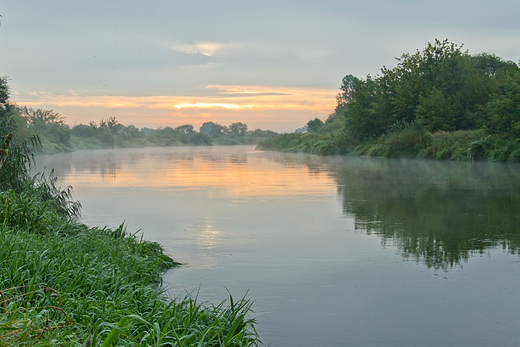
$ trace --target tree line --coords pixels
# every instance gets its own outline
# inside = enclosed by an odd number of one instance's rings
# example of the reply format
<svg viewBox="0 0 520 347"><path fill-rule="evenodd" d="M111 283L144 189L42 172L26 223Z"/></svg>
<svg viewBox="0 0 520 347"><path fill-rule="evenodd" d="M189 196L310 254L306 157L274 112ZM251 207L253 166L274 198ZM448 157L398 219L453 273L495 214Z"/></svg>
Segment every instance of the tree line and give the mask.
<svg viewBox="0 0 520 347"><path fill-rule="evenodd" d="M359 78L349 74L343 78L334 113L324 122L319 119L310 120L306 126L307 134L287 135L262 143L260 147L290 150L299 149L320 154L356 153L387 156L406 156L445 159L465 159L520 160L520 69L517 63L504 60L494 55L485 53L471 55L461 46L448 41L437 40L433 43L428 43L424 50L401 55L395 68L382 67L380 74L374 77Z"/></svg>
<svg viewBox="0 0 520 347"><path fill-rule="evenodd" d="M269 130L248 130L248 125L239 121L226 126L210 121L202 124L198 132L191 123L173 127L168 126L156 129L146 128L138 128L133 125L123 125L114 117L102 119L98 122L92 121L87 124L78 124L71 126L65 122L65 117L58 113L51 110L35 109L9 103L9 88L6 77L1 77L0 82L0 97L3 101L2 117L9 117L12 125L12 131L17 139L27 139L36 133L42 145L36 150L48 153L54 153L82 149L112 148L156 146L207 145L235 145L256 144L263 140L271 138L279 134Z"/></svg>

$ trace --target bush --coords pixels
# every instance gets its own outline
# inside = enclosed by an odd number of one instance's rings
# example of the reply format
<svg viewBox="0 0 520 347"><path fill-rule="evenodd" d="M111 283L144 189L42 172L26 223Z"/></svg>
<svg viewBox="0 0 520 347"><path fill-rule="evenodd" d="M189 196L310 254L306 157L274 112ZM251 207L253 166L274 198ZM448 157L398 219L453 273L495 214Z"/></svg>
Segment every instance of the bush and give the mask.
<svg viewBox="0 0 520 347"><path fill-rule="evenodd" d="M387 148L386 152L389 157L415 157L424 149L425 149L430 140L429 134L420 125L412 124L399 131L393 132L387 135L385 142Z"/></svg>

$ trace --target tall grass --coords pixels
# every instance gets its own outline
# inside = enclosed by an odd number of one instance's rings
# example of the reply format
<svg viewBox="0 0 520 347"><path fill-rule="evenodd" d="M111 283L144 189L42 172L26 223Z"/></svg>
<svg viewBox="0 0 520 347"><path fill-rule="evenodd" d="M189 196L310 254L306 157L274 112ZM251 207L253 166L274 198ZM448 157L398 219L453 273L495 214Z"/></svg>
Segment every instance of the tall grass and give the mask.
<svg viewBox="0 0 520 347"><path fill-rule="evenodd" d="M164 254L159 244L143 240L126 232L123 225L114 230L106 228L89 228L82 224L71 221L58 212L55 206L46 201L40 201L28 194L16 194L13 190L0 193L0 297L0 345L52 345L131 346L139 345L146 346L253 346L259 343L254 326L254 320L249 317L251 303L244 299L235 302L232 298L216 306L199 304L195 298L187 297L170 300L159 287L162 272L175 265L172 259Z"/></svg>
<svg viewBox="0 0 520 347"><path fill-rule="evenodd" d="M334 131L336 132L324 133L306 133L302 134L298 133L294 133L282 134L276 137L260 142L257 148L263 150L271 150L287 152L301 152L313 154L330 155L344 154L348 153L353 146L347 134L342 131Z"/></svg>
<svg viewBox="0 0 520 347"><path fill-rule="evenodd" d="M503 135L496 134L490 135L484 129L476 130L464 130L449 132L441 131L429 134L420 124L413 123L411 124L401 124L391 131L377 138L370 138L360 143L353 140L346 131L330 133L286 134L261 142L257 148L264 150L273 150L287 152L301 152L324 155L339 154L347 154L397 158L401 157L414 158L425 158L443 160L482 160L520 162L520 139L513 138Z"/></svg>

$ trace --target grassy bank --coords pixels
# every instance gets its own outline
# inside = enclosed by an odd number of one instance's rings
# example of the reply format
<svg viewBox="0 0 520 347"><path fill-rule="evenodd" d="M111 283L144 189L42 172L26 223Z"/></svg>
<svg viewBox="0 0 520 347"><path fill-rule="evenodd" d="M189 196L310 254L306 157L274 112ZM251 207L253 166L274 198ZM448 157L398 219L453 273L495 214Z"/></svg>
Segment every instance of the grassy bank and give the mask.
<svg viewBox="0 0 520 347"><path fill-rule="evenodd" d="M361 143L351 140L346 132L342 132L319 134L314 133L302 134L284 134L272 139L260 143L258 148L264 150L271 150L289 152L302 152L323 155L330 155L343 154L395 158L423 158L443 160L482 160L520 162L520 140L497 134L489 134L483 130L472 130L448 132L441 131L430 133L419 127L410 127L392 132L375 139L370 139Z"/></svg>
<svg viewBox="0 0 520 347"><path fill-rule="evenodd" d="M126 232L122 226L116 230L93 228L66 219L48 202L40 201L27 193L16 194L13 190L0 193L0 305L0 345L29 345L126 346L158 346L163 345L190 346L200 344L206 346L230 346L255 345L256 338L252 321L248 317L250 303L244 300L206 307L189 298L169 300L159 287L162 272L176 264L165 254L157 243L140 240Z"/></svg>

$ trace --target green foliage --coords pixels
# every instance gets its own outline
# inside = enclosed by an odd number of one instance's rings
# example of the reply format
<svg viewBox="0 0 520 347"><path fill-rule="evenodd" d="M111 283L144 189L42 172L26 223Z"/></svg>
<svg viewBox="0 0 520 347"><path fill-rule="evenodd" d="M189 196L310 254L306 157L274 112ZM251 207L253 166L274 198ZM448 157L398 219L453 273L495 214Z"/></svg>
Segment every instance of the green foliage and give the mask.
<svg viewBox="0 0 520 347"><path fill-rule="evenodd" d="M204 122L200 128L200 133L201 133L215 137L226 135L229 131L227 127L217 123L211 122Z"/></svg>
<svg viewBox="0 0 520 347"><path fill-rule="evenodd" d="M27 121L29 131L38 135L38 136L42 142L44 149L53 145L58 146L57 152L61 152L66 150L70 150L70 142L71 134L69 126L65 124L64 117L57 113L51 110L33 109L25 107L19 107L18 111L21 117L24 117ZM51 150L46 152L55 152Z"/></svg>
<svg viewBox="0 0 520 347"><path fill-rule="evenodd" d="M2 147L0 150L0 191L11 191L15 194L22 194L26 191L35 198L35 205L37 201L54 206L57 212L70 219L76 218L79 214L81 205L77 202L71 201L72 195L72 191L70 187L63 190L56 186L56 179L52 173L47 177L42 174L32 178L29 173L30 167L34 159L33 151L41 144L38 136L36 135L20 140L17 136L24 134L27 126L26 117L20 116L20 109L11 105L6 100L4 108L0 110L0 139L2 139ZM59 124L59 118L52 118L56 115L52 113L35 113L34 118L35 122L45 117L53 119Z"/></svg>
<svg viewBox="0 0 520 347"><path fill-rule="evenodd" d="M385 155L389 157L417 157L421 151L425 149L430 141L430 136L426 131L423 125L417 122L412 122L414 123L402 125L400 129L392 131L384 138L386 147Z"/></svg>
<svg viewBox="0 0 520 347"><path fill-rule="evenodd" d="M70 127L66 124L63 116L51 110L34 109L12 105L8 103L9 90L6 78L0 78L0 120L2 127L1 135L3 142L9 133L13 134L16 143L26 141L26 146L30 153L43 153L50 154L81 149L116 148L158 146L177 146L184 145L207 146L215 144L222 145L235 145L256 144L265 139L277 136L275 132L258 129L249 132L246 123L236 122L231 124L229 128L214 122L207 122L202 125L200 133L195 131L193 125L185 124L175 128L167 127L156 129L143 128L139 129L132 125L126 126L122 124L114 117L110 117L106 120L102 118L98 125L94 120L87 124L78 124ZM6 157L0 151L0 162L7 161ZM32 142L38 142L39 146L34 146Z"/></svg>
<svg viewBox="0 0 520 347"><path fill-rule="evenodd" d="M142 240L126 232L123 226L113 230L106 228L90 228L63 218L53 205L39 200L28 193L17 194L10 192L0 192L0 260L2 267L0 274L0 340L7 345L82 345L155 346L166 345L189 346L199 343L208 346L256 346L258 342L253 320L249 318L251 303L244 299L236 302L231 299L216 306L200 304L190 296L171 300L157 287L162 271L175 265L172 259L166 256L159 244Z"/></svg>
<svg viewBox="0 0 520 347"><path fill-rule="evenodd" d="M308 135L285 136L261 143L260 148L290 151L302 151L312 153L350 153L361 155L392 157L410 157L461 160L473 160L518 161L520 136L520 69L518 65L489 54L470 55L459 46L446 40L442 41L437 40L433 43L428 43L424 50L402 55L394 69L383 67L379 76L362 79L349 75L343 77L335 111L323 125L317 119L307 122Z"/></svg>
<svg viewBox="0 0 520 347"><path fill-rule="evenodd" d="M317 132L324 126L324 122L320 119L318 118L314 118L316 119L310 120L306 124L308 132Z"/></svg>
<svg viewBox="0 0 520 347"><path fill-rule="evenodd" d="M265 140L259 143L257 148L263 150L273 150L287 152L301 152L324 155L334 155L345 154L353 147L347 135L343 132L337 132L335 133L326 133L322 134L310 133L306 134L296 133L282 134L270 139Z"/></svg>
<svg viewBox="0 0 520 347"><path fill-rule="evenodd" d="M264 139L274 137L278 133L258 129L248 132L246 124L240 122L232 123L229 128L213 122L205 122L201 128L201 132L194 131L193 125L187 124L176 127L165 127L157 129L139 129L132 125L126 126L120 123L115 117L111 117L107 120L102 119L97 125L93 120L88 125L78 124L70 128L64 123L62 116L51 111L35 110L24 108L20 108L23 112L20 118L28 123L27 127L30 131L38 133L44 146L38 151L48 154L72 150L83 149L159 146L163 147L170 146L192 145L196 146L223 145L233 145L256 144Z"/></svg>
<svg viewBox="0 0 520 347"><path fill-rule="evenodd" d="M229 131L233 134L237 135L238 136L245 136L248 128L246 124L239 122L234 122L236 123L232 123L229 127Z"/></svg>
<svg viewBox="0 0 520 347"><path fill-rule="evenodd" d="M0 107L5 108L7 104L9 99L10 93L7 77L3 76L4 77L0 77Z"/></svg>
<svg viewBox="0 0 520 347"><path fill-rule="evenodd" d="M491 133L509 134L511 137L520 138L520 69L509 65L508 68L499 71L496 76L500 83L496 91L492 95L490 102L488 104L488 120L486 124Z"/></svg>
<svg viewBox="0 0 520 347"><path fill-rule="evenodd" d="M189 142L192 145L197 145L195 146L204 145L211 145L213 140L213 139L210 135L203 133L195 133L190 137Z"/></svg>
<svg viewBox="0 0 520 347"><path fill-rule="evenodd" d="M0 154L0 190L14 189L19 192L30 184L29 167L32 162L34 157L30 149L38 143L38 138L34 137L20 141L15 136L17 129L17 125L12 114L5 112L0 113L0 139L2 139L2 148Z"/></svg>
<svg viewBox="0 0 520 347"><path fill-rule="evenodd" d="M464 130L476 129L490 123L489 111L500 120L495 122L495 128L500 132L508 132L511 126L514 130L516 121L510 118L518 114L518 77L520 70L516 64L504 61L494 56L485 54L472 56L462 50L462 46L458 46L445 40L441 41L436 40L433 44L429 43L423 51L412 54L403 54L395 68L391 69L383 67L381 75L374 78L368 77L364 80L349 78L349 95L350 99L346 113L347 127L352 134L362 140L372 137L378 137L386 133L396 121L412 122L418 120L429 132Z"/></svg>

